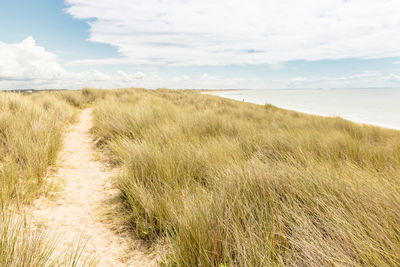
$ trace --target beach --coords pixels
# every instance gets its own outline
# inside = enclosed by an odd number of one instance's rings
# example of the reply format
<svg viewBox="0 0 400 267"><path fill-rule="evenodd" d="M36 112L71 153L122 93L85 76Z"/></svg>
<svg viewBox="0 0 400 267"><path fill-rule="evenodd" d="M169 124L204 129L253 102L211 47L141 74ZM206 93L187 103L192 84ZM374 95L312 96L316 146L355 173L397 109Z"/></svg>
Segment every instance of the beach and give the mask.
<svg viewBox="0 0 400 267"><path fill-rule="evenodd" d="M332 117L340 117L354 122L374 125L394 129L400 129L400 105L397 104L400 97L400 89L303 89L284 89L280 90L236 90L218 91L206 92L210 94L237 100L259 104L271 104L282 108L305 113L310 114Z"/></svg>

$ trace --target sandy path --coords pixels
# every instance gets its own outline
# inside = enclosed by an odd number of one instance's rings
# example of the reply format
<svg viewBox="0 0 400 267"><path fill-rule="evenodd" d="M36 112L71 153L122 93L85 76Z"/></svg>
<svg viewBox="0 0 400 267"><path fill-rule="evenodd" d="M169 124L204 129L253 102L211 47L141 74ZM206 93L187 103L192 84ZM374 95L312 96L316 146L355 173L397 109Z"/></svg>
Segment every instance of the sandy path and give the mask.
<svg viewBox="0 0 400 267"><path fill-rule="evenodd" d="M65 242L62 246L71 246L74 238L79 237L88 240L85 251L85 255L93 255L97 261L97 266L156 266L156 260L143 252L139 247L129 247L136 243L111 230L111 226L103 221L100 210L109 204L110 200L119 192L112 187L111 180L112 172L105 167L102 163L94 159L94 150L89 131L92 126L92 118L91 109L86 109L81 113L78 123L71 127L65 136L64 147L60 153L58 162L59 170L49 179L65 181L58 198L54 200L43 198L38 200L34 206L33 216L36 223L45 224L48 228L60 234Z"/></svg>

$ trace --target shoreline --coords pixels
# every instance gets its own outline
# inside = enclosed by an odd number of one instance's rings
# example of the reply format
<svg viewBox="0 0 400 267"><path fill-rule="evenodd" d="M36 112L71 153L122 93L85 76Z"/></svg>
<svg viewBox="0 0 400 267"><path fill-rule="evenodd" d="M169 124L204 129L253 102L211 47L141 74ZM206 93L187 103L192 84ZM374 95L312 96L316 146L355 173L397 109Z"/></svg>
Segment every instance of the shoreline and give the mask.
<svg viewBox="0 0 400 267"><path fill-rule="evenodd" d="M373 126L391 130L400 131L400 127L396 128L395 126L391 126L373 122L368 122L351 119L339 115L335 116L329 115L321 113L315 113L297 109L287 108L276 105L272 103L267 104L271 104L281 109L302 113L309 115L313 115L325 117L330 118L340 117L341 118L352 122L360 125ZM230 89L232 90L210 90L210 92L204 91L201 92L201 94L205 94L215 96L221 97L241 102L241 100L236 99L221 95L221 93L232 91L240 91L238 90L234 90ZM263 106L268 103L261 104L245 100L243 100L243 102L250 103Z"/></svg>

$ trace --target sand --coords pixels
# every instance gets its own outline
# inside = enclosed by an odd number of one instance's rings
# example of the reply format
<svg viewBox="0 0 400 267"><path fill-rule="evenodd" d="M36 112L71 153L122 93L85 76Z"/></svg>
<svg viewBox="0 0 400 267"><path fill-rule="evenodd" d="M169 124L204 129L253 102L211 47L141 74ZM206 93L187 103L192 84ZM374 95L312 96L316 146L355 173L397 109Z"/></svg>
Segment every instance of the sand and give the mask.
<svg viewBox="0 0 400 267"><path fill-rule="evenodd" d="M55 232L61 236L62 241L59 249L62 250L73 245L74 239L79 238L88 241L83 254L93 256L97 262L97 266L158 266L156 257L150 256L139 242L131 239L127 233L118 233L112 229L112 225L105 220L103 212L105 207L110 204L111 200L117 196L118 190L114 188L111 180L116 171L108 169L105 165L94 158L95 154L94 146L90 134L90 129L92 125L92 109L86 109L80 114L79 121L65 134L64 146L59 155L58 164L58 171L47 178L56 182L62 181L63 185L55 198L43 197L34 203L33 217L36 225L44 225L50 230Z"/></svg>

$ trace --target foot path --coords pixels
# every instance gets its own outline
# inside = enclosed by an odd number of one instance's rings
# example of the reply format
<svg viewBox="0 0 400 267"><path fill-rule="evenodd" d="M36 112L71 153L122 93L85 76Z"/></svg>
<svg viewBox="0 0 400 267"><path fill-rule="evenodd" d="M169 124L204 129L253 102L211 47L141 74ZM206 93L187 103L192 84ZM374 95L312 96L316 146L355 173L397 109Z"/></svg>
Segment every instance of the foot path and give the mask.
<svg viewBox="0 0 400 267"><path fill-rule="evenodd" d="M58 171L49 179L65 181L58 198L54 200L43 198L38 200L34 206L33 216L36 224L43 223L51 230L60 234L62 238L64 247L70 247L77 237L88 241L84 251L84 255L92 255L97 261L97 266L157 266L156 259L146 254L139 244L128 237L111 230L111 226L102 218L101 211L118 194L118 190L113 188L111 178L114 173L100 162L94 159L94 146L90 134L90 129L92 125L92 109L86 109L80 114L79 121L66 133L63 149L60 153L58 163Z"/></svg>

